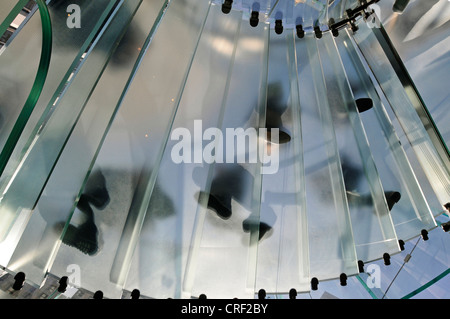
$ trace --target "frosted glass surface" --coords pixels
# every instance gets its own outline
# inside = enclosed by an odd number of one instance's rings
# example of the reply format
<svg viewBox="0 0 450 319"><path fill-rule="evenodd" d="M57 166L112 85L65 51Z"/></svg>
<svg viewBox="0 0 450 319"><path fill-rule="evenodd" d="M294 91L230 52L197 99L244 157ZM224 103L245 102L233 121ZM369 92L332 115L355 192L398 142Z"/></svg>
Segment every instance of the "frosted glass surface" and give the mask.
<svg viewBox="0 0 450 319"><path fill-rule="evenodd" d="M252 297L255 287L256 256L258 232L261 179L258 163L240 163L237 159L243 151L226 134L223 146L217 143L217 150L223 148L224 163L219 162L194 168L192 177L200 192L191 242L187 257L183 285L183 293L198 297L202 292L211 298L247 298ZM232 20L220 18L221 13L218 9L211 17L211 23L215 22L227 29L228 42L235 47L227 51L229 62L221 66L223 71L211 77L213 85L208 88L214 91L218 101L214 103L210 100L209 105L216 110L213 114L209 113L207 104L203 104L202 108L203 123L204 127L217 127L226 133L227 128L233 129L239 127L245 128L259 128L259 120L263 115L259 112L264 103L259 97L261 81L267 71L263 67L250 73L241 73L246 69L264 65L268 29L263 25L259 26L257 31L253 30L245 32L251 27L244 26L241 14L235 14ZM230 218L220 218L221 209L214 211L211 205L213 197L230 208ZM257 40L260 50L247 53L244 45ZM218 53L205 51L209 57L205 59L213 65ZM229 145L236 146L233 162L229 162L230 150ZM249 148L245 150L249 155L257 150ZM208 33L213 34L219 30L214 27ZM247 89L242 83L253 82ZM246 99L240 99L243 94L245 89ZM235 25L228 25L228 21Z"/></svg>
<svg viewBox="0 0 450 319"><path fill-rule="evenodd" d="M342 272L349 275L357 272L355 246L347 201L343 176L330 106L328 102L322 67L319 57L317 40L309 34L301 41L296 41L296 49L298 61L298 66L302 128L304 155L308 222L311 276L319 279L338 278ZM323 236L324 232L328 236Z"/></svg>
<svg viewBox="0 0 450 319"><path fill-rule="evenodd" d="M83 2L81 6L86 23L82 29L67 29L66 20L67 14L62 3L48 5L53 27L53 40L51 61L47 78L41 96L32 114L0 179L0 189L2 193L2 202L0 208L0 213L4 221L0 230L0 238L4 239L13 223L22 213L27 214L34 206L43 186L52 165L52 160L46 161L45 154L39 147L35 148L35 142L46 143L38 137L56 106L55 100L61 92L82 55L113 5L108 1L98 1L90 4ZM0 86L1 95L5 97L5 119L7 124L2 127L0 147L3 146L31 89L32 82L35 77L39 56L36 52L36 47L41 48L41 24L39 14L34 14L0 57L0 64L5 63L0 69L0 78L3 83L11 83ZM58 151L58 144L42 147L52 147ZM61 18L60 11L64 11L64 18ZM34 161L27 156L35 157ZM21 79L18 83L14 81ZM32 179L33 183L28 182Z"/></svg>
<svg viewBox="0 0 450 319"><path fill-rule="evenodd" d="M141 1L129 1L123 6L118 6L111 19L116 20L106 30L86 59L85 64L81 67L75 79L60 98L58 106L49 120L36 138L20 172L16 176L3 200L11 200L8 195L17 200L16 204L23 209L19 219L29 211L24 208L34 209L22 236L19 241L8 264L9 269L27 272L27 278L31 281L39 284L51 264L51 258L59 246L59 241L67 219L73 211L73 205L89 166L89 152L82 148L90 149L83 137L79 135L74 136L75 141L67 144L69 137L74 131L80 133L73 128L77 123L97 82L116 47L117 43L127 26ZM71 163L70 167L64 167L71 173L62 173L54 169L57 161L61 159L60 165L64 165L65 157L61 157L61 152L65 145L72 147L65 150L70 153L72 162L76 156L83 158L75 164ZM96 110L103 112L103 131L107 124L115 105L110 103L109 108L103 107ZM18 200L13 195L31 183L26 196L20 196ZM93 144L95 140L95 131L89 129L86 133ZM97 144L102 132L101 130L97 135ZM28 182L31 175L35 183ZM91 114L91 121L96 118ZM153 18L159 10L155 10ZM90 151L92 158L94 149ZM101 128L99 121L97 129ZM3 250L4 258L7 252ZM23 256L29 256L24 261ZM43 191L39 188L46 186ZM56 174L49 177L54 171ZM74 178L71 174L77 174ZM71 185L66 187L60 185ZM36 200L38 204L34 207Z"/></svg>
<svg viewBox="0 0 450 319"><path fill-rule="evenodd" d="M346 9L358 6L360 1L282 0L235 0L230 14L221 11L222 0L160 0L80 1L84 18L93 17L86 32L74 35L74 47L65 39L66 1L49 1L55 21L55 58L62 63L53 69L47 88L0 182L0 211L5 239L0 244L0 266L6 265L11 272L26 271L28 282L21 292L11 292L11 274L0 273L0 299L29 298L50 288L50 278L70 275L74 269L79 270L82 289L72 296L54 293L45 296L51 299L79 297L92 298L92 291L102 290L107 298L128 298L131 290L138 288L144 298L195 298L204 293L210 298L253 298L259 289L265 289L271 298L284 298L292 287L298 291L298 299L335 298L411 298L447 295L444 279L422 294L420 288L449 273L447 234L435 227L448 219L441 204L448 201L448 166L436 146L436 135L423 119L410 86L406 85L380 34L361 23L356 35L344 29L336 39L327 31L320 40L310 33L300 40L292 27L299 22L309 27L344 17ZM24 39L33 42L37 31L24 28L6 49L29 50ZM270 159L273 170L263 175L260 150L278 154ZM88 45L112 9L111 22L89 51ZM382 273L358 273L357 260L379 267ZM259 128L280 130L278 143L270 143ZM357 110L357 98L371 98L373 107L363 112ZM261 10L259 26L248 25L251 10ZM283 18L284 34L276 34L273 21ZM335 279L342 273L348 274L348 287L342 287ZM320 280L318 291L309 291L312 276ZM379 258L388 251L392 265L386 267ZM422 228L431 231L427 242L418 237ZM381 287L373 289L367 285L381 275ZM224 133L243 128L231 142ZM390 203L388 193L401 193L400 199ZM405 251L399 251L398 239L406 240ZM249 143L230 154L230 147L238 147L243 141ZM2 64L15 63L11 52L8 59ZM180 138L190 137L180 150ZM10 68L2 73L14 79ZM188 160L179 164L177 156ZM29 70L19 64L20 72Z"/></svg>
<svg viewBox="0 0 450 319"><path fill-rule="evenodd" d="M342 168L348 204L352 221L352 226L358 259L365 261L381 258L384 252L393 253L399 251L393 223L389 213L387 201L376 166L371 154L378 151L370 147L357 109L356 102L349 86L348 80L333 37L330 33L325 33L318 46L326 81L328 98L333 115L333 120Z"/></svg>
<svg viewBox="0 0 450 319"><path fill-rule="evenodd" d="M389 210L396 228L397 238L405 240L416 236L422 229L434 226L421 221L421 212L428 212L429 217L432 213L430 206L434 208L434 214L440 213L442 209L434 192L428 192L426 197L422 189L428 185L419 182L404 149L382 102L360 59L352 41L347 33L341 35L336 41L347 72L350 84L356 98L371 97L374 107L360 114L361 119L371 147L373 156L383 187L386 192L398 191L401 195L400 200Z"/></svg>
<svg viewBox="0 0 450 319"><path fill-rule="evenodd" d="M29 138L35 135L40 125L45 121L46 117L51 110L58 96L66 84L84 52L99 29L110 10L114 6L114 2L103 0L93 2L84 0L79 2L82 23L80 28L68 28L66 23L68 19L66 9L71 2L66 0L55 2L49 2L48 7L52 25L52 45L51 60L47 78L42 93L28 122L7 167L0 180L3 182L11 177L14 173L30 143ZM1 130L0 145L2 147L30 91L32 82L35 76L40 55L41 42L40 20L39 13L37 10L2 54L0 58L0 63L5 63L1 69L4 74L5 80L14 83L15 79L10 72L15 72L21 76L14 87L2 86L8 107L8 124ZM23 84L23 89L17 89ZM4 78L0 74L0 79Z"/></svg>
<svg viewBox="0 0 450 319"><path fill-rule="evenodd" d="M450 196L450 177L448 163L448 158L443 161L433 144L430 136L416 112L414 103L418 103L409 98L408 93L412 88L403 86L399 78L384 52L374 33L375 32L364 23L360 23L360 30L353 36L357 44L372 70L384 94L388 100L397 118L405 133L409 143L414 151L441 203L447 203ZM425 221L431 223L433 221Z"/></svg>
<svg viewBox="0 0 450 319"><path fill-rule="evenodd" d="M134 250L133 244L139 237L139 230L142 226L142 219L146 214L155 179L151 180L153 168L164 149L166 140L184 84L185 78L190 66L190 61L195 51L196 44L209 4L192 3L191 10L185 10L183 1L173 1L168 7L163 19L149 45L142 59L118 111L99 150L85 189L81 193L89 193L90 180L95 183L100 171L105 179L111 202L102 210L94 210L96 226L100 231L98 239L103 245L95 256L85 255L66 245L61 246L51 271L58 274L64 273L68 264L73 262L71 257L76 251L78 262L83 268L89 279L85 286L92 291L101 289L107 297L120 297ZM171 215L171 201L165 197L158 203L168 209L157 213ZM139 26L144 27L148 24L148 10L139 15ZM177 53L177 67L173 67L173 60L167 59L167 49ZM192 28L184 28L179 24L190 20ZM103 276L98 276L97 270L100 265L104 267ZM79 219L75 215L70 224L76 225ZM175 50L182 42L186 50ZM146 9L155 7L153 2L147 4Z"/></svg>
<svg viewBox="0 0 450 319"><path fill-rule="evenodd" d="M272 29L270 33L269 58L269 66L266 122L268 127L277 126L280 130L279 134L280 144L271 144L271 150L279 154L277 169L271 174L263 174L263 183L261 203L261 221L272 227L258 244L257 281L255 292L262 288L268 292L277 293L287 293L292 287L298 291L308 291L310 286L309 271L309 262L308 231L306 211L306 199L301 128L299 87L297 73L297 60L295 52L295 41L294 34L291 30L282 35L277 35ZM289 135L289 141L281 143L285 138L285 134Z"/></svg>
<svg viewBox="0 0 450 319"><path fill-rule="evenodd" d="M163 155L154 192L150 201L150 206L143 225L142 231L126 285L128 290L138 287L143 294L152 297L191 297L204 293L210 297L227 296L232 291L240 296L252 296L255 286L247 287L246 277L248 272L247 261L249 235L242 231L242 219L248 212L248 203L232 203L233 216L224 222L211 210L207 209L209 191L216 192L218 187L223 189L224 185L220 186L220 181L212 179L218 176L221 170L214 171L215 165L211 157L204 157L207 162L202 165L202 154L192 148L192 163L174 164L171 153L176 141L170 140ZM192 136L194 143L201 143L202 128L221 128L233 122L246 122L254 111L259 87L258 72L253 73L254 94L238 99L239 95L229 94L238 88L235 79L243 70L242 65L252 56L258 59L251 63L260 65L259 49L254 51L248 44L254 44L261 50L265 43L259 39L255 40L254 34L245 32L242 38L238 38L242 17L241 13L233 12L228 19L224 18L219 6L213 5L206 21L180 102L178 112L174 120L173 129L186 128L201 135ZM160 202L165 198L172 205L166 216L160 216ZM242 168L229 177L231 182L235 178L249 179L250 173ZM216 164L223 167L223 173L234 170L223 164ZM251 193L245 192L240 196L249 200ZM214 37L221 30L226 30L221 37ZM259 36L265 27L261 26L262 30L256 31ZM202 127L194 126L200 124L195 120L201 120ZM157 185L166 192L157 191ZM167 229L177 229L169 233ZM217 272L221 272L222 276L216 276ZM236 114L246 115L242 118Z"/></svg>

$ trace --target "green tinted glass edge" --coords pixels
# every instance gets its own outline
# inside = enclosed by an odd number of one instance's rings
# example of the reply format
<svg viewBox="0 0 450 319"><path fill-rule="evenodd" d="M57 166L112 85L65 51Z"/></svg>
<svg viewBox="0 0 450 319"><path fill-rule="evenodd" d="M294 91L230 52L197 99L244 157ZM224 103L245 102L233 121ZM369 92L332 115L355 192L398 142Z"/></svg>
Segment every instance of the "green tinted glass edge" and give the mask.
<svg viewBox="0 0 450 319"><path fill-rule="evenodd" d="M41 56L37 74L30 93L20 114L9 136L3 149L0 154L0 175L2 174L15 147L19 138L21 135L30 116L33 111L42 91L47 76L50 63L52 47L52 29L50 15L45 0L36 0L39 9L42 25L42 30L43 36L42 43ZM13 11L22 3L20 1ZM8 19L12 16L14 12L9 15Z"/></svg>
<svg viewBox="0 0 450 319"><path fill-rule="evenodd" d="M409 299L413 297L421 292L425 290L437 282L442 279L450 273L450 268L445 271L422 286L403 297L400 299Z"/></svg>

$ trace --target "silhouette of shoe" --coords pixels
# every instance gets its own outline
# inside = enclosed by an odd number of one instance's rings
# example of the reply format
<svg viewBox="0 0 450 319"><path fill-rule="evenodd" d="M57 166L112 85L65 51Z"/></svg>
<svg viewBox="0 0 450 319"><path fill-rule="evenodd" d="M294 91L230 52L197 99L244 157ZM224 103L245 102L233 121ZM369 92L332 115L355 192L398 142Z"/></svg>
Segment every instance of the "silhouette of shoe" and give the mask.
<svg viewBox="0 0 450 319"><path fill-rule="evenodd" d="M445 204L444 203L444 207L450 214L450 202L449 202Z"/></svg>
<svg viewBox="0 0 450 319"><path fill-rule="evenodd" d="M77 208L86 215L89 217L87 218L93 218L93 213L92 209L89 204L89 197L85 195L87 194L82 194L79 199L79 200L77 204Z"/></svg>
<svg viewBox="0 0 450 319"><path fill-rule="evenodd" d="M271 133L272 128L267 128L267 141L270 142L278 144L284 144L290 141L291 140L291 136L282 128L279 128L279 132L278 141L279 142L273 141L272 142Z"/></svg>
<svg viewBox="0 0 450 319"><path fill-rule="evenodd" d="M450 222L445 222L447 223L442 223L441 225L442 229L446 232L449 232L450 228Z"/></svg>
<svg viewBox="0 0 450 319"><path fill-rule="evenodd" d="M259 239L257 240L261 240L266 233L273 228L267 224L263 222L259 222ZM255 225L255 222L250 220L250 217L243 221L243 228L244 232L250 232L252 227L250 226Z"/></svg>
<svg viewBox="0 0 450 319"><path fill-rule="evenodd" d="M207 207L212 210L221 218L225 220L229 219L230 218L232 214L231 207L231 197L227 196L228 197L211 194L208 194L204 192L200 192L200 196L208 196L208 202Z"/></svg>
<svg viewBox="0 0 450 319"><path fill-rule="evenodd" d="M356 102L357 108L360 113L364 112L372 108L373 107L373 103L372 99L368 98L359 98L361 99L357 99Z"/></svg>
<svg viewBox="0 0 450 319"><path fill-rule="evenodd" d="M109 204L110 200L109 194L106 188L100 187L102 188L98 187L94 191L89 193L83 194L89 202L95 206L97 208L101 210L103 209Z"/></svg>
<svg viewBox="0 0 450 319"><path fill-rule="evenodd" d="M222 5L222 12L225 14L227 14L231 12L232 6L233 1L231 0L225 0L225 1Z"/></svg>
<svg viewBox="0 0 450 319"><path fill-rule="evenodd" d="M106 207L110 201L110 197L106 187L106 180L103 174L100 170L96 170L91 174L87 183L83 194L89 203L90 203L100 210Z"/></svg>
<svg viewBox="0 0 450 319"><path fill-rule="evenodd" d="M391 211L394 205L400 200L401 196L402 195L398 192L394 191L388 191L390 192L385 192L385 195L389 210L390 211Z"/></svg>
<svg viewBox="0 0 450 319"><path fill-rule="evenodd" d="M347 191L346 190L347 199L349 204L353 204L359 206L373 206L373 202L372 195L370 194L360 194L355 192Z"/></svg>
<svg viewBox="0 0 450 319"><path fill-rule="evenodd" d="M98 237L98 230L96 226L92 221L89 221L76 228L74 225L69 225L63 237L62 242L67 245L75 248L79 250L83 253L87 255L92 256L99 252Z"/></svg>

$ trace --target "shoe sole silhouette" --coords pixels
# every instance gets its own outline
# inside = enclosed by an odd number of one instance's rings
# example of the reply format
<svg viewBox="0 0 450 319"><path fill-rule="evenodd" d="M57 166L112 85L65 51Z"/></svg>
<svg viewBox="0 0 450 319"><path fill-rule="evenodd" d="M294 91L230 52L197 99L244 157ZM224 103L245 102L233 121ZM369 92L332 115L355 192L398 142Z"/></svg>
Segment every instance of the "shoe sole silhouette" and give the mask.
<svg viewBox="0 0 450 319"><path fill-rule="evenodd" d="M220 201L217 197L212 194L209 194L203 191L199 193L199 197L198 197L200 200L200 196L207 196L208 198L207 208L213 210L217 215L219 217L224 220L226 220L230 218L232 214L231 209L224 205L222 201Z"/></svg>

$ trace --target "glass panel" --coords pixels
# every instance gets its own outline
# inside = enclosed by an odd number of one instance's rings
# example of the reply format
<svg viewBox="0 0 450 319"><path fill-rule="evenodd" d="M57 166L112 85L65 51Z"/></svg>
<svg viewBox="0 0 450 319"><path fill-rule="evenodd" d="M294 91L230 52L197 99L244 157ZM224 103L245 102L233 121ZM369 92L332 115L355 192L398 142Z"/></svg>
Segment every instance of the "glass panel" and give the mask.
<svg viewBox="0 0 450 319"><path fill-rule="evenodd" d="M222 148L223 160L218 156L216 161L203 173L197 167L194 178L198 180L206 178L200 185L200 205L197 209L196 224L187 261L183 289L185 293L189 293L193 296L199 296L202 292L211 298L250 298L254 295L257 262L258 236L261 235L260 220L261 182L261 161L255 158L263 143L257 135L262 133L257 129L264 126L265 110L265 97L268 30L268 26L263 24L254 29L242 21L242 16L236 16L235 24L240 26L236 29L235 52L228 70L223 70L222 75L226 77L221 113L216 125L221 130L223 137L223 145L217 144L217 149ZM232 21L224 19L225 24ZM242 139L248 143L243 146ZM210 162L206 156L205 161Z"/></svg>
<svg viewBox="0 0 450 319"><path fill-rule="evenodd" d="M435 227L428 202L435 209L436 213L443 211L435 194L425 197L422 189L425 185L419 184L409 161L391 122L370 78L366 72L354 45L347 33L342 33L336 40L342 58L347 72L349 81L356 98L370 98L373 104L372 108L360 114L378 172L385 191L389 193L394 192L400 192L400 200L394 204L390 211L395 227L398 238L405 240L417 236L423 228L429 229ZM422 218L419 216L428 214L429 218Z"/></svg>
<svg viewBox="0 0 450 319"><path fill-rule="evenodd" d="M141 1L127 1L125 6L119 5L111 16L112 22L95 45L64 95L60 96L59 104L33 144L33 149L27 156L21 170L17 175L3 199L13 207L18 206L19 218L15 226L18 231L11 235L22 236L16 247L12 244L9 251L3 251L3 258L7 260L13 254L8 264L8 269L26 271L28 280L38 283L42 280L51 262L50 258L59 244L59 238L69 214L73 209L73 203L87 171L95 149L91 149L86 139L94 143L96 138L98 144L102 133L95 129L105 129L115 105L100 105L94 112L85 114L89 119L79 123L78 129L74 128L77 123L104 69L128 25ZM35 202L41 194L40 185L46 186L43 191L44 195L29 219ZM100 126L86 130L97 116L101 118L96 123ZM62 159L55 174L51 177L58 159ZM66 145L70 147L62 158L60 152ZM74 140L67 144L69 137L75 131ZM73 159L77 157L84 157L74 164ZM24 188L28 193L20 193ZM70 164L66 164L68 155ZM15 196L19 192L19 201ZM19 225L27 228L18 229ZM67 170L61 173L60 168ZM29 182L31 177L35 183ZM95 111L101 113L96 115Z"/></svg>
<svg viewBox="0 0 450 319"><path fill-rule="evenodd" d="M0 37L2 37L4 33L7 29L12 23L25 5L27 4L28 0L22 0L18 1L10 0L0 0L0 9L1 7L0 16ZM19 26L13 25L16 29Z"/></svg>
<svg viewBox="0 0 450 319"><path fill-rule="evenodd" d="M33 208L40 193L52 164L50 159L48 165L40 157L44 154L36 150L35 142L43 143L39 138L48 120L53 111L58 108L55 101L65 86L74 69L80 62L80 57L84 52L114 4L109 1L96 1L94 5L90 5L85 8L86 16L96 20L96 24L86 18L86 25L79 29L68 29L66 23L66 19L61 19L60 11L64 9L64 16L68 16L62 2L57 2L63 6L55 5L48 6L51 16L53 39L51 63L42 93L32 113L25 116L23 120L28 121L7 166L0 179L0 190L2 194L0 213L4 221L0 230L0 239L4 240L16 218L20 218L20 214ZM2 129L0 144L2 148L6 141L31 89L31 83L26 82L35 77L36 71L34 63L29 64L23 61L35 61L37 57L34 48L41 37L36 34L41 28L39 14L35 14L24 27L5 52L0 57L0 64L8 65L0 68L0 78L14 86L2 85L0 90L7 90L1 95L7 97L1 102L8 106L3 109L9 115L5 119L7 124ZM34 166L33 162L29 157L37 156L41 166ZM20 85L16 81L20 77ZM34 183L30 183L29 179L33 179ZM35 70L30 75L30 69ZM43 169L46 172L40 175ZM22 194L27 194L25 199ZM23 88L29 85L28 89Z"/></svg>
<svg viewBox="0 0 450 319"><path fill-rule="evenodd" d="M307 204L310 259L310 276L322 280L339 277L342 272L348 275L357 273L357 261L343 177L338 149L331 112L327 97L327 92L316 40L313 35L308 34L304 39L295 43L299 69L299 82L305 173ZM328 236L323 236L324 232Z"/></svg>
<svg viewBox="0 0 450 319"><path fill-rule="evenodd" d="M289 26L292 27L298 24L302 24L305 30L307 28L312 28L316 25L327 24L326 20L327 16L327 0L297 0L295 1L285 1L288 5L285 11L293 11L289 13L292 18L284 20L284 11L283 13L283 22L287 28Z"/></svg>
<svg viewBox="0 0 450 319"><path fill-rule="evenodd" d="M23 131L39 99L46 80L50 64L52 47L52 27L50 19L50 15L46 4L44 0L37 0L37 4L39 8L39 13L41 20L43 30L41 55L38 70L33 85L24 105L21 110L0 154L0 173L3 175L6 166Z"/></svg>
<svg viewBox="0 0 450 319"><path fill-rule="evenodd" d="M67 24L67 15L66 8L70 4L69 0L52 2L47 6L50 13L52 28L52 42L51 61L47 78L42 93L33 113L25 119L29 123L25 127L21 138L15 137L13 144L17 143L16 149L11 158L6 170L2 175L1 181L5 182L13 175L23 156L30 143L29 137L36 135L40 126L52 108L59 95L69 80L71 74L79 63L80 59L112 8L116 2L102 0L93 2L89 1L79 1L82 22L80 28L69 28ZM27 86L26 78L29 82L35 77L30 75L34 68L28 69L30 61L36 61L38 58L31 46L35 46L39 28L26 26L39 23L39 14L34 14L14 39L0 58L0 62L9 66L4 68L6 73L12 71L23 74L23 85ZM8 105L13 111L8 117L9 126L2 129L2 137L0 144L2 148L21 110L29 90L25 90L21 88L14 94L8 94ZM17 56L23 56L22 64L17 65ZM14 76L10 77L6 74L8 81L13 81Z"/></svg>
<svg viewBox="0 0 450 319"><path fill-rule="evenodd" d="M372 290L376 295L378 299L390 299L413 298L415 291L424 285L428 285L436 280L442 280L443 276L448 276L448 271L450 262L449 255L450 248L448 238L448 233L443 232L439 227L434 230L430 231L428 235L429 239L425 241L420 237L405 243L405 250L398 254L391 256L389 266L384 265L382 260L366 265L368 270L370 266L372 270L376 269L378 277L374 279ZM439 291L440 282L436 282L436 286L437 290L434 291L437 295L433 298L444 298L445 290ZM429 294L433 291L430 289Z"/></svg>
<svg viewBox="0 0 450 319"><path fill-rule="evenodd" d="M0 55L0 79L2 84L0 87L0 93L2 100L0 105L2 110L0 132L0 150L3 149L17 119L25 103L33 85L38 69L42 45L42 22L38 12L29 20L21 31L11 43L6 51Z"/></svg>
<svg viewBox="0 0 450 319"><path fill-rule="evenodd" d="M354 9L361 5L361 1L357 0L348 0L334 1L328 0L328 7L326 23L328 24L329 20L332 18L337 22L347 17L346 15L346 11L350 9Z"/></svg>
<svg viewBox="0 0 450 319"><path fill-rule="evenodd" d="M211 297L229 296L230 291L241 296L251 296L254 291L254 284L248 287L246 280L247 274L249 235L242 232L242 224L238 223L247 208L232 205L232 217L224 221L212 211L207 210L209 193L224 192L224 186L217 175L221 170L232 184L234 178L248 178L250 174L243 169L230 173L233 168L231 164L218 164L219 168L215 171L215 163L205 148L205 158L197 147L202 147L203 132L218 132L230 121L241 124L246 122L254 109L255 96L246 94L255 84L259 88L258 71L246 75L242 66L251 57L256 57L257 61L249 61L260 66L259 52L265 45L250 32L238 39L242 18L241 13L233 12L224 17L219 6L213 5L201 37L173 126L173 134L181 130L193 133L194 148L192 153L190 143L186 146L194 158L178 165L172 156L176 144L172 138L168 143L158 171L158 177L133 260L125 289L131 290L137 287L143 295L159 298L169 297L184 298L204 293ZM254 75L251 80L252 86L239 88L235 80L239 74L247 79ZM226 144L215 140L207 145L213 146L218 158L220 154L227 156L220 148ZM161 201L172 203L165 216L160 214ZM228 95L236 89L245 93L240 96L236 94ZM250 192L240 195L248 199ZM253 30L258 36L262 33ZM208 79L206 84L201 79Z"/></svg>
<svg viewBox="0 0 450 319"><path fill-rule="evenodd" d="M83 287L92 291L102 290L107 298L120 298L123 286L128 273L130 260L133 255L136 241L140 236L140 230L157 175L152 175L152 168L158 165L165 147L165 142L169 136L171 124L181 95L200 31L208 9L208 2L191 1L188 5L184 1L174 0L169 5L158 27L158 33L149 35L147 46L142 49L145 54L135 65L140 67L130 78L132 82L128 83L120 102L120 107L97 152L86 186L81 189L80 201L68 228L73 229L81 228L84 215L82 198L90 198L95 190L96 183L100 182L100 188L106 189L110 201L106 207L89 206L95 218L95 226L98 231L97 244L97 253L84 254L76 248L68 246L72 243L70 236L65 236L52 267L52 273L60 275L65 273L67 265L75 263L81 266ZM146 7L139 10L135 20L140 28L148 28L148 9L155 5L153 1L148 1ZM167 211L158 211L159 216L172 215L170 198L164 197L159 202ZM173 52L176 56L169 60L166 55L168 51ZM163 190L154 192L164 194ZM99 275L98 269L104 269ZM181 45L184 49L178 50Z"/></svg>
<svg viewBox="0 0 450 319"><path fill-rule="evenodd" d="M448 164L448 153L443 149L442 145L433 144L438 134L431 125L427 131L416 110L424 110L425 106L420 102L420 98L416 95L412 82L404 86L399 76L408 77L400 71L396 72L400 67L400 65L393 65L386 52L393 54L391 51L387 51L386 42L382 48L379 41L382 36L376 36L380 31L376 28L371 28L364 22L359 24L359 31L355 33L354 38L357 44L374 74L397 119L405 132L406 136L434 190L441 203L446 203L450 197L450 176Z"/></svg>
<svg viewBox="0 0 450 319"><path fill-rule="evenodd" d="M266 125L268 129L279 129L279 144L270 144L271 152L275 152L278 157L277 162L268 174L263 174L263 182L261 212L261 222L267 229L262 228L268 235L263 235L258 247L257 284L256 291L262 288L269 293L288 293L291 288L301 291L308 291L310 286L309 273L308 238L308 231L306 211L306 194L304 182L302 139L300 124L300 112L299 89L297 73L297 60L295 52L294 35L292 29L284 36L278 35L272 29L270 33L269 58L269 67L267 100Z"/></svg>
<svg viewBox="0 0 450 319"><path fill-rule="evenodd" d="M325 77L328 98L331 109L342 168L347 198L351 215L355 242L358 259L365 261L381 258L384 253L393 253L399 251L398 242L389 212L387 201L393 195L384 193L378 173L371 153L378 150L370 149L365 132L363 128L355 100L348 84L348 79L331 32L326 32L319 44L320 54Z"/></svg>

